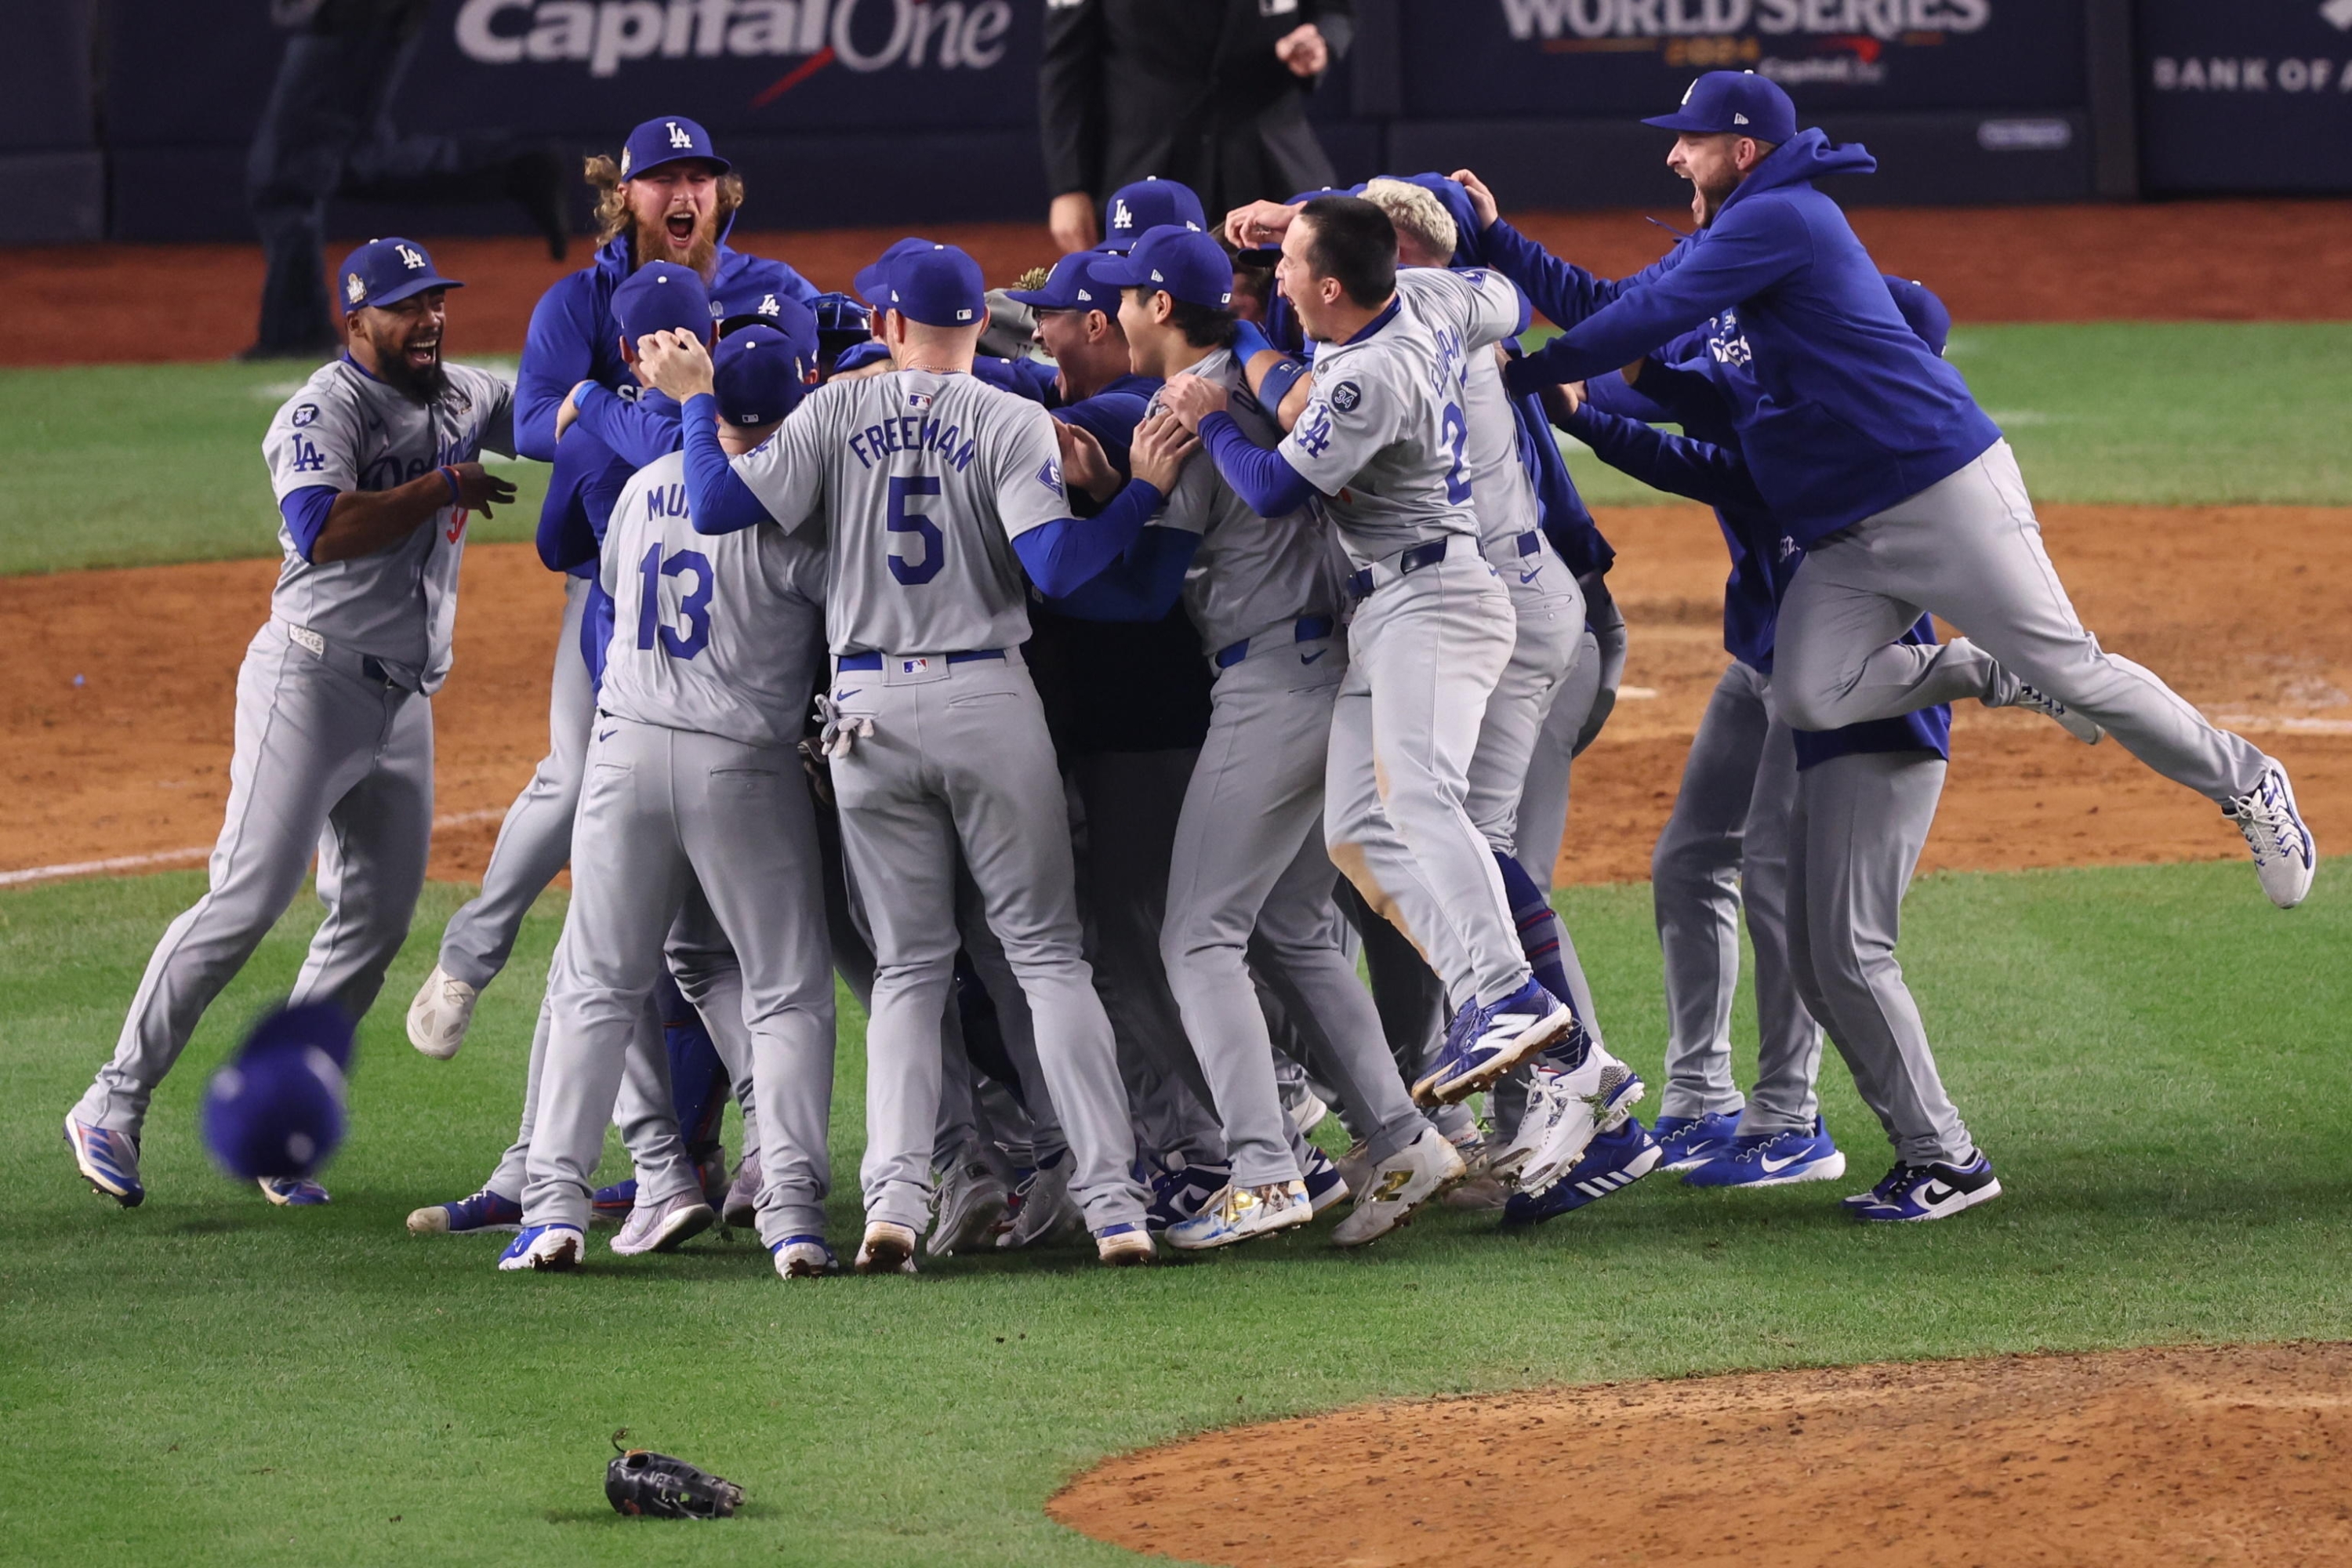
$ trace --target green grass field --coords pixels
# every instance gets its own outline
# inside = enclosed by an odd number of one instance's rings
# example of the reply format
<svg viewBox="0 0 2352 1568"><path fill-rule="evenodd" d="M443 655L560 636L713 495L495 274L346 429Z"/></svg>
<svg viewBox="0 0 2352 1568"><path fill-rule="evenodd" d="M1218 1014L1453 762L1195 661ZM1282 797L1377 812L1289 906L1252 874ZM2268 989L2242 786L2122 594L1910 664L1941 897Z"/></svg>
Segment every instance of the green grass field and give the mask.
<svg viewBox="0 0 2352 1568"><path fill-rule="evenodd" d="M2352 447L2343 439L2342 411L2352 403L2352 324L2112 324L1968 327L1955 335L1949 355L2014 442L2034 496L2045 501L2352 503ZM257 446L271 412L301 381L297 368L216 364L0 371L0 430L11 437L11 482L0 494L0 574L275 555L276 519ZM526 462L507 470L523 488L517 506L474 529L477 540L529 539L547 470ZM1662 498L1580 453L1571 458L1580 485L1595 502L1632 505Z"/></svg>
<svg viewBox="0 0 2352 1568"><path fill-rule="evenodd" d="M460 1058L436 1065L404 1047L398 1015L460 889L435 887L362 1040L332 1207L280 1212L205 1168L194 1135L196 1096L242 1021L290 982L316 909L305 900L215 1009L153 1110L145 1207L122 1213L73 1177L57 1125L110 1040L155 934L201 884L189 873L0 894L0 1166L16 1198L0 1258L0 1419L23 1462L4 1552L19 1562L1019 1564L1134 1562L1049 1523L1040 1505L1065 1478L1103 1454L1226 1423L1383 1397L1715 1370L2024 1350L2352 1334L2352 1178L2341 1149L2352 1100L2341 1063L2352 887L2330 879L2294 914L2271 910L2242 864L1927 879L1912 895L1905 954L1956 1096L2010 1188L1999 1203L1942 1226L1863 1233L1833 1211L1845 1184L1736 1194L1685 1190L1664 1176L1531 1234L1496 1237L1484 1218L1440 1213L1362 1255L1331 1250L1328 1227L1147 1272L1100 1271L1081 1252L946 1264L921 1278L780 1283L751 1240L707 1237L674 1258L596 1261L576 1276L499 1276L494 1240L406 1237L407 1209L472 1190L509 1135L556 903L544 901ZM1654 1076L1664 1026L1645 889L1574 889L1562 900L1595 979L1612 1044ZM619 1426L745 1484L746 1516L706 1528L620 1521L600 1496L606 1435ZM854 1011L843 1034L834 1152L837 1195L854 1193L862 1068ZM1866 1182L1887 1151L1834 1063L1822 1075L1827 1117ZM834 1235L854 1237L855 1198L835 1196Z"/></svg>

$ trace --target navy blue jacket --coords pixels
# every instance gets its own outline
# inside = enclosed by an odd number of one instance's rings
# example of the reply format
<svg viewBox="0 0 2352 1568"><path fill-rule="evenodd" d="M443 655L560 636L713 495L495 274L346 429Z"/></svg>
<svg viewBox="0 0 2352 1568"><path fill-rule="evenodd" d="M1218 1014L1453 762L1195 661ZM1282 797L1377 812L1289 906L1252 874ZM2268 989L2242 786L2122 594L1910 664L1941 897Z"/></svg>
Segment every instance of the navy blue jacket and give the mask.
<svg viewBox="0 0 2352 1568"><path fill-rule="evenodd" d="M1488 263L1513 279L1564 334L1510 369L1514 391L1596 377L1633 362L1728 310L1738 331L1711 346L1753 372L1756 404L1732 407L1740 447L1760 493L1796 542L1803 546L1920 492L1973 460L2001 437L1955 369L1931 353L1906 323L1841 209L1811 183L1826 174L1872 172L1876 163L1859 146L1832 147L1822 131L1811 128L1774 151L1723 204L1710 225L1633 278L1608 281L1556 259L1499 220L1481 233Z"/></svg>
<svg viewBox="0 0 2352 1568"><path fill-rule="evenodd" d="M1604 412L1587 403L1570 416L1566 427L1606 462L1655 488L1717 507L1719 522L1727 512L1769 524L1770 513L1738 447L1669 435L1636 419ZM1838 755L1917 750L1930 751L1949 760L1949 706L1938 705L1887 719L1865 721L1825 732L1794 731L1801 770ZM1773 611L1802 564L1801 552L1791 546L1772 563ZM1901 640L1925 646L1937 642L1931 617L1923 615Z"/></svg>

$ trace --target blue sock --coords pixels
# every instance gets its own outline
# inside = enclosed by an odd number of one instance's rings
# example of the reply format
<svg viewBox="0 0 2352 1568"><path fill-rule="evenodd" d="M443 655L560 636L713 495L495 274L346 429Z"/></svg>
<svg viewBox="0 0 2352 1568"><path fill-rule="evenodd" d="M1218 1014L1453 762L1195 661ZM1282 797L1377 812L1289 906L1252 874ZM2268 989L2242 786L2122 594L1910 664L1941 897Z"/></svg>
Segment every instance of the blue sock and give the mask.
<svg viewBox="0 0 2352 1568"><path fill-rule="evenodd" d="M698 1161L718 1144L725 1106L730 1092L731 1081L698 1016L679 992L673 979L665 972L657 984L655 998L664 1022L674 1109L690 1155Z"/></svg>
<svg viewBox="0 0 2352 1568"><path fill-rule="evenodd" d="M1541 891L1514 856L1494 850L1520 945L1537 981L1573 1014L1575 1005L1562 958L1563 932L1557 915ZM1573 1056L1570 1067L1581 1063L1587 1037L1580 1020L1567 1040L1545 1053L1547 1058Z"/></svg>

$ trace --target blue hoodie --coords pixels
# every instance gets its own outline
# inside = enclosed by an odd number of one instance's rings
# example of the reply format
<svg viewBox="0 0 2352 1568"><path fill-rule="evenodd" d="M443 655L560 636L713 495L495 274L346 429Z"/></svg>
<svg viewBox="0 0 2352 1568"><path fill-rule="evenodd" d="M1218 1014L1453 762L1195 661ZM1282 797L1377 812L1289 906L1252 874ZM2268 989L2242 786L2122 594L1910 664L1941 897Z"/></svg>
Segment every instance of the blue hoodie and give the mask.
<svg viewBox="0 0 2352 1568"><path fill-rule="evenodd" d="M1799 545L1807 545L1921 491L1977 458L2001 437L1975 403L1957 371L1927 350L1899 312L1881 275L1833 201L1812 187L1819 176L1874 171L1875 161L1859 146L1832 147L1820 129L1809 129L1773 152L1722 205L1711 224L1643 272L1612 282L1558 261L1498 220L1481 234L1491 264L1518 283L1564 335L1510 368L1513 391L1586 379L1620 368L1727 310L1735 312L1739 334L1710 345L1751 367L1759 396L1753 407L1733 406L1739 446L1762 496Z"/></svg>

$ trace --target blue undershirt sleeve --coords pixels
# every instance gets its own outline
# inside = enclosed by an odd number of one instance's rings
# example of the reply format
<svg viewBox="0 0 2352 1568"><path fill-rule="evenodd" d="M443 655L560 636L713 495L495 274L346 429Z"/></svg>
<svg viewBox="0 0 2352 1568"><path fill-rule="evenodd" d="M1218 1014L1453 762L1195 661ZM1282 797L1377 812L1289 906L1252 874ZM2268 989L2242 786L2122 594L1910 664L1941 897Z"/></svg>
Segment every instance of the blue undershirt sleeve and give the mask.
<svg viewBox="0 0 2352 1568"><path fill-rule="evenodd" d="M1024 531L1013 540L1013 549L1036 588L1050 600L1067 595L1100 574L1125 552L1165 500L1160 491L1144 481L1131 479L1093 519L1059 518Z"/></svg>
<svg viewBox="0 0 2352 1568"><path fill-rule="evenodd" d="M640 403L625 400L601 384L593 384L575 401L579 416L576 426L594 435L604 445L635 468L641 468L677 449L679 432L677 423Z"/></svg>
<svg viewBox="0 0 2352 1568"><path fill-rule="evenodd" d="M1156 622L1165 617L1180 598L1188 571L1202 537L1187 530L1165 527L1146 527L1116 562L1071 594L1055 600L1055 608L1078 618L1099 621Z"/></svg>
<svg viewBox="0 0 2352 1568"><path fill-rule="evenodd" d="M734 469L717 436L715 399L709 394L698 394L684 404L681 419L685 476L692 525L697 532L709 536L730 533L772 520L770 512Z"/></svg>
<svg viewBox="0 0 2352 1568"><path fill-rule="evenodd" d="M281 514L298 552L305 562L312 561L315 542L326 525L335 500L341 492L330 486L311 486L294 490L287 494L279 503Z"/></svg>
<svg viewBox="0 0 2352 1568"><path fill-rule="evenodd" d="M1201 421L1199 433L1222 477L1256 514L1270 519L1286 516L1298 510L1319 493L1312 482L1290 465L1278 450L1257 447L1226 412L1213 412Z"/></svg>
<svg viewBox="0 0 2352 1568"><path fill-rule="evenodd" d="M1602 461L1661 490L1718 507L1760 508L1765 504L1741 456L1734 449L1669 434L1638 421L1618 417L1584 405L1572 414L1563 427L1591 448Z"/></svg>

